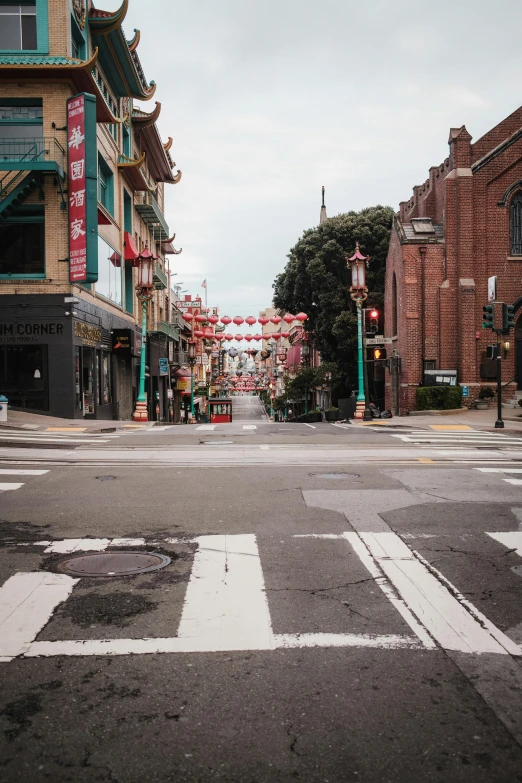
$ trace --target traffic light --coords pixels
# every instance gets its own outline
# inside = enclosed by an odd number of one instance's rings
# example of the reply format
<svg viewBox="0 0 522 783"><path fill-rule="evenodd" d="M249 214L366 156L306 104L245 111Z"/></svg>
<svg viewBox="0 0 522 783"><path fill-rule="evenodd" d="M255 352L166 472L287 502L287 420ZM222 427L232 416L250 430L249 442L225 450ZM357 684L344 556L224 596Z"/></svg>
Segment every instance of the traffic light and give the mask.
<svg viewBox="0 0 522 783"><path fill-rule="evenodd" d="M381 361L386 359L386 349L384 348L374 348L373 355L374 362L375 361Z"/></svg>
<svg viewBox="0 0 522 783"><path fill-rule="evenodd" d="M493 329L494 325L494 307L491 303L487 305L483 306L482 311L483 309L483 319L482 328L486 328Z"/></svg>
<svg viewBox="0 0 522 783"><path fill-rule="evenodd" d="M502 328L503 334L509 334L509 331L515 327L515 319L514 306L503 303L502 308Z"/></svg>
<svg viewBox="0 0 522 783"><path fill-rule="evenodd" d="M368 313L369 320L367 328L367 333L374 334L378 334L379 322L379 312L375 309L370 309Z"/></svg>

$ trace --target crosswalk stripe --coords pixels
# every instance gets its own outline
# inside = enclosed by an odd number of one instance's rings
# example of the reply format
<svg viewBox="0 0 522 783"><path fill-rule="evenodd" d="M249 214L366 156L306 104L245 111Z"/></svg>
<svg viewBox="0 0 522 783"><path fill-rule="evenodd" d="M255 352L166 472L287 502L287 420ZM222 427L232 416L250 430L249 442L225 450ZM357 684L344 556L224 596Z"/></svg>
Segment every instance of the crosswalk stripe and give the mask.
<svg viewBox="0 0 522 783"><path fill-rule="evenodd" d="M196 431L213 431L216 427L218 425L212 424L210 425L200 425L196 427Z"/></svg>
<svg viewBox="0 0 522 783"><path fill-rule="evenodd" d="M0 483L0 491L5 491L16 490L20 488L25 484L23 483Z"/></svg>
<svg viewBox="0 0 522 783"><path fill-rule="evenodd" d="M510 484L517 486L522 486L522 481L521 479L511 478L504 478L503 481Z"/></svg>
<svg viewBox="0 0 522 783"><path fill-rule="evenodd" d="M501 472L509 473L518 474L522 473L522 469L512 468L506 467L504 468L477 468L475 469L481 472L494 473L503 473Z"/></svg>
<svg viewBox="0 0 522 783"><path fill-rule="evenodd" d="M521 558L522 556L522 531L515 531L511 532L505 532L487 533L487 535L496 540L510 550L514 549Z"/></svg>
<svg viewBox="0 0 522 783"><path fill-rule="evenodd" d="M33 443L31 442L52 443L105 443L110 441L107 439L84 439L40 437L27 436L25 433L23 436L11 435L0 435L0 441L11 441Z"/></svg>
<svg viewBox="0 0 522 783"><path fill-rule="evenodd" d="M43 475L49 472L49 470L36 470L14 469L0 469L0 475Z"/></svg>
<svg viewBox="0 0 522 783"><path fill-rule="evenodd" d="M245 430L256 430L258 426L254 425L243 425L242 429Z"/></svg>

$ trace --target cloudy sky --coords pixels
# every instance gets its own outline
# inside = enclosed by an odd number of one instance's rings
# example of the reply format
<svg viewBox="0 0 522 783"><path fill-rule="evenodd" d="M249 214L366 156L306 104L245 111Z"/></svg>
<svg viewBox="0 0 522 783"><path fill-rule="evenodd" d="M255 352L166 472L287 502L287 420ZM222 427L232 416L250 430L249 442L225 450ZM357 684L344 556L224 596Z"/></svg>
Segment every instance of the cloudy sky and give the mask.
<svg viewBox="0 0 522 783"><path fill-rule="evenodd" d="M173 156L184 177L178 186L168 186L166 217L184 254L172 258L172 267L189 293L198 293L204 277L208 280L209 304L218 304L223 315L254 315L271 302L273 277L284 268L287 253L304 230L318 223L321 185L325 184L328 215L381 203L397 207L427 176L429 166L439 164L447 155L448 128L465 124L475 140L518 107L522 99L520 87L520 37L522 6L512 0L356 0L131 0L124 28L129 39L135 26L141 30L139 53L147 78L159 84L155 98L163 103L159 126L164 137L174 136ZM118 7L120 0L100 0L95 4L109 10Z"/></svg>

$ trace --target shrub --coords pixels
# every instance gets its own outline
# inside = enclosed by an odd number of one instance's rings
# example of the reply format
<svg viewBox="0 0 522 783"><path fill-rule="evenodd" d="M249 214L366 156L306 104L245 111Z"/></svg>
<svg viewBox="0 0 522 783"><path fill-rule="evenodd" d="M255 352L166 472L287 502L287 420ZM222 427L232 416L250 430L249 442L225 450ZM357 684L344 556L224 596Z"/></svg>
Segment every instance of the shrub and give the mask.
<svg viewBox="0 0 522 783"><path fill-rule="evenodd" d="M483 400L487 399L491 399L495 396L495 392L491 386L485 386L480 389L478 396L478 398Z"/></svg>
<svg viewBox="0 0 522 783"><path fill-rule="evenodd" d="M462 388L459 386L430 386L426 387L420 387L416 389L416 407L418 411L427 410L443 410L456 409L461 407L462 395Z"/></svg>

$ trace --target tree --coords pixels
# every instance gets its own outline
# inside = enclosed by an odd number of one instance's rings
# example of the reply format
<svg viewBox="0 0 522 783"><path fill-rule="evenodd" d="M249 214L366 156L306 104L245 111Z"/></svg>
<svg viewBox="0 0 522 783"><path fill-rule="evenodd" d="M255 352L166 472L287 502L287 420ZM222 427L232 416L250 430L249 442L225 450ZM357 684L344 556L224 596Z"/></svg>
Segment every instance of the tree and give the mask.
<svg viewBox="0 0 522 783"><path fill-rule="evenodd" d="M351 280L346 258L354 252L356 241L360 244L361 252L371 257L366 277L369 293L366 306L383 310L385 267L393 213L390 207L376 206L330 218L315 228L307 230L290 251L285 269L274 281L274 306L291 313L303 311L309 316L306 327L324 361L336 363L342 378L342 385L348 389L354 387L356 380L357 328L356 307L349 294Z"/></svg>

